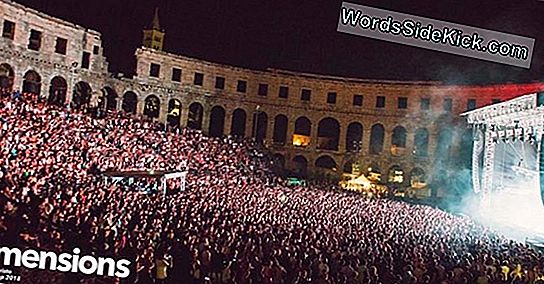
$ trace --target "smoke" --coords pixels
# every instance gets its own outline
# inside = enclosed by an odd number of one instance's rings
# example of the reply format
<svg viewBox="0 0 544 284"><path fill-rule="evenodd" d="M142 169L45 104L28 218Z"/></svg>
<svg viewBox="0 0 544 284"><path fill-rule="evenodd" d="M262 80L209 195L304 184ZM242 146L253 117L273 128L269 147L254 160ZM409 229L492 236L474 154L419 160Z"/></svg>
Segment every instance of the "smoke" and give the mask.
<svg viewBox="0 0 544 284"><path fill-rule="evenodd" d="M446 197L447 202L442 202L440 205L447 208L457 208L459 204L464 202L465 195L472 193L471 169L472 147L472 131L468 126L464 118L456 115L455 110L458 106L453 105L453 109L449 110L445 108L445 97L443 91L429 92L428 97L432 99L430 109L425 112L420 121L416 121L418 128L415 130L416 136L414 140L415 147L426 142L420 141L417 132L419 128L424 128L429 131L428 143L428 156L433 158L423 162L427 162L428 166L415 164L427 170L426 176L428 181L428 185L432 190L434 197ZM452 93L461 93L461 89L457 90L452 87ZM408 114L405 120L413 120Z"/></svg>
<svg viewBox="0 0 544 284"><path fill-rule="evenodd" d="M473 131L462 117L456 116L451 112L445 111L438 103L443 104L444 93L429 93L434 103L422 121L416 121L419 127L436 130L430 134L430 139L436 141L429 146L429 154L432 159L429 163L427 177L429 181L428 185L431 189L439 207L447 211L467 215L473 219L511 238L523 241L527 238L544 234L544 208L542 204L538 167L539 163L536 145L527 141L513 140L500 140L495 144L494 168L492 177L493 185L487 199L482 202L482 196L474 192L472 182ZM483 164L483 157L480 157L480 170Z"/></svg>
<svg viewBox="0 0 544 284"><path fill-rule="evenodd" d="M458 210L470 216L477 221L492 228L506 236L520 241L544 234L544 223L540 221L544 219L544 208L541 203L537 148L535 144L525 141L499 140L495 145L494 167L491 179L492 183L489 194L483 199L481 195L467 192L458 204Z"/></svg>

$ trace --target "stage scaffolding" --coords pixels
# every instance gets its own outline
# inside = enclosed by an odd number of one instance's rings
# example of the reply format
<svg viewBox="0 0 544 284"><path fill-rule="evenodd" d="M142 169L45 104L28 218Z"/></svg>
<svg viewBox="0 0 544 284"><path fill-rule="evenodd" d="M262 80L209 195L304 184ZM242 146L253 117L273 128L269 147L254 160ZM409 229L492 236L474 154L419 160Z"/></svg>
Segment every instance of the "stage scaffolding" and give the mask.
<svg viewBox="0 0 544 284"><path fill-rule="evenodd" d="M496 143L500 141L512 141L518 139L522 141L526 141L537 144L538 150L538 155L540 155L540 143L542 139L544 120L544 93L534 93L521 96L504 102L491 105L460 114L465 117L469 125L473 130L472 180L474 191L480 194L483 200L486 200L493 188L493 176L495 151Z"/></svg>

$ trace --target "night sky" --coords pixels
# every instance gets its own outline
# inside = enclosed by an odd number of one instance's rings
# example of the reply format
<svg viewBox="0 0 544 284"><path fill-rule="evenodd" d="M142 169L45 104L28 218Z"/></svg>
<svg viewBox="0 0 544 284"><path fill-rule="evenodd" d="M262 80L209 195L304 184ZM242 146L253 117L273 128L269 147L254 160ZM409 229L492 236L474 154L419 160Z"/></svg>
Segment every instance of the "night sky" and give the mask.
<svg viewBox="0 0 544 284"><path fill-rule="evenodd" d="M349 2L421 16L535 38L535 48L531 69L515 67L418 48L340 33L336 29L342 1L294 0L272 0L268 1L246 0L226 1L196 0L150 0L146 1L122 0L18 0L18 2L47 13L101 32L106 55L110 63L110 71L131 74L134 68L134 51L141 43L142 29L151 23L154 7L159 6L161 25L166 31L165 50L188 56L231 65L260 69L269 67L297 71L372 79L409 80L439 80L447 83L466 84L486 84L490 83L544 81L544 52L542 45L544 38L544 1L534 0L506 1L500 0L382 1L349 0Z"/></svg>

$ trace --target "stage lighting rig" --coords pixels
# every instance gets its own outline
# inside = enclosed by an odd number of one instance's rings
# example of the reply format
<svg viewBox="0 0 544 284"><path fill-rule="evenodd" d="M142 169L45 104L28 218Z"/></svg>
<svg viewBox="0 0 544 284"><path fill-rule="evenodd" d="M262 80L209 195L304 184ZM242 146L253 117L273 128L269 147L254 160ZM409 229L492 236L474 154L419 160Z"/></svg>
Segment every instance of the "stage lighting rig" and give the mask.
<svg viewBox="0 0 544 284"><path fill-rule="evenodd" d="M521 96L508 101L479 108L462 114L467 120L468 124L474 128L473 163L472 169L474 192L482 192L482 199L493 189L492 173L494 169L494 161L496 144L500 141L507 143L516 141L516 139L539 145L540 136L544 133L544 96L540 96L540 103L538 93L534 93ZM476 133L481 133L483 139L479 139ZM480 162L483 157L483 166L480 166Z"/></svg>

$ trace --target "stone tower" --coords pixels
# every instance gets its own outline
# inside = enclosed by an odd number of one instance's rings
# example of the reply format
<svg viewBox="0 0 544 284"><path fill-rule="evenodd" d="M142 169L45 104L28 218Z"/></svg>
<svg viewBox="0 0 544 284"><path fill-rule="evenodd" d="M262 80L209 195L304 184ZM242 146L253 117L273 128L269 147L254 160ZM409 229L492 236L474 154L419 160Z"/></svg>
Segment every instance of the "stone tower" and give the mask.
<svg viewBox="0 0 544 284"><path fill-rule="evenodd" d="M155 11L153 21L151 27L143 30L143 46L149 48L159 50L163 50L164 35L165 35L164 31L160 28L158 8L156 8Z"/></svg>

